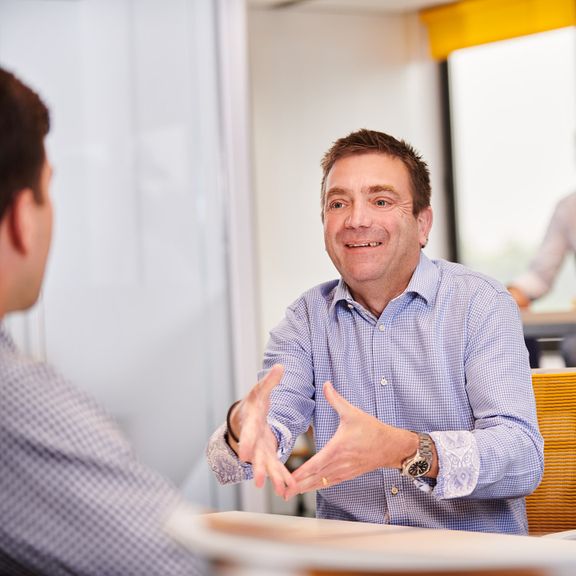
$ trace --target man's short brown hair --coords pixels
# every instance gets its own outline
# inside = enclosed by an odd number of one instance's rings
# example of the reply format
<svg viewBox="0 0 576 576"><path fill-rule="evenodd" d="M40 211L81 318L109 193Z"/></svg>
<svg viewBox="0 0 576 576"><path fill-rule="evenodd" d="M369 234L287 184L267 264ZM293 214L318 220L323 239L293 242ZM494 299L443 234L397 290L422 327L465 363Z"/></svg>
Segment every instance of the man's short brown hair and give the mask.
<svg viewBox="0 0 576 576"><path fill-rule="evenodd" d="M36 200L41 203L40 178L45 158L44 139L50 129L49 111L36 92L29 88L12 73L0 67L0 221L15 199L17 192L26 188L32 189Z"/></svg>
<svg viewBox="0 0 576 576"><path fill-rule="evenodd" d="M365 129L361 129L335 141L333 145L324 156L321 162L323 173L321 192L321 200L322 214L324 214L324 207L326 191L326 182L328 174L336 161L343 158L356 155L372 153L383 154L393 158L397 158L403 162L409 173L412 188L413 208L413 215L417 215L425 208L430 206L431 190L429 172L427 165L422 159L421 155L409 144L384 133Z"/></svg>

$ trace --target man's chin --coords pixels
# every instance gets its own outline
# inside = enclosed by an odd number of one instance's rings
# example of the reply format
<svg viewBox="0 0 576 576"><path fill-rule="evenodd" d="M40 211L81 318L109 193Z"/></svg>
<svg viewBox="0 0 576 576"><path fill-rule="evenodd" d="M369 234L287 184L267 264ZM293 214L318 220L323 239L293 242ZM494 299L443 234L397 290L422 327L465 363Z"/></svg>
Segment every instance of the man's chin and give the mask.
<svg viewBox="0 0 576 576"><path fill-rule="evenodd" d="M369 265L357 265L353 267L349 267L345 272L345 274L342 274L343 278L348 278L351 283L359 283L372 282L382 278L383 276L383 272L381 268L376 269L373 265L367 264Z"/></svg>
<svg viewBox="0 0 576 576"><path fill-rule="evenodd" d="M30 290L24 294L20 294L18 298L14 300L13 304L9 308L9 312L24 312L32 308L38 301L40 297L40 288L34 291Z"/></svg>
<svg viewBox="0 0 576 576"><path fill-rule="evenodd" d="M362 290L363 287L368 288L372 284L381 281L381 276L374 274L357 274L353 275L347 275L346 277L342 276L345 282L351 289Z"/></svg>

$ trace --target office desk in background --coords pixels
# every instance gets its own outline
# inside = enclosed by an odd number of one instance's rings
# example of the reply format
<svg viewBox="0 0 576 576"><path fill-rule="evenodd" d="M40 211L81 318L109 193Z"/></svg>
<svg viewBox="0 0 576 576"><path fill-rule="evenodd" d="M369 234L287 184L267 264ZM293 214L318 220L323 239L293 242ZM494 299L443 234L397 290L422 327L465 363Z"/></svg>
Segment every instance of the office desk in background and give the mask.
<svg viewBox="0 0 576 576"><path fill-rule="evenodd" d="M559 339L567 335L576 333L576 310L566 310L568 311L550 312L542 312L522 311L522 318L524 330L524 334L526 338L544 338Z"/></svg>
<svg viewBox="0 0 576 576"><path fill-rule="evenodd" d="M519 576L574 576L576 572L576 542L549 538L428 529L243 512L225 512L194 516L182 508L169 520L167 528L173 537L191 550L210 560L214 575L273 576L301 576L344 573L362 575L406 572L410 573L458 575L467 573Z"/></svg>

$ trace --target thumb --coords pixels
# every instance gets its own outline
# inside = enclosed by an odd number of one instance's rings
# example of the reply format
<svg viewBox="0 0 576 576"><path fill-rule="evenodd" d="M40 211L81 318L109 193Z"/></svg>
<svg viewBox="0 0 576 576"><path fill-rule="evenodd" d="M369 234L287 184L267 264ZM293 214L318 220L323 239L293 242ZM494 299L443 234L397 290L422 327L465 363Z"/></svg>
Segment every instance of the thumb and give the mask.
<svg viewBox="0 0 576 576"><path fill-rule="evenodd" d="M280 382L284 374L285 370L283 365L275 363L263 379L262 382L262 389L263 393L267 396L271 393L272 389L277 386Z"/></svg>
<svg viewBox="0 0 576 576"><path fill-rule="evenodd" d="M351 406L349 402L336 391L330 381L326 381L323 386L323 391L326 398L329 403L332 407L337 412L339 416L342 416L347 410Z"/></svg>

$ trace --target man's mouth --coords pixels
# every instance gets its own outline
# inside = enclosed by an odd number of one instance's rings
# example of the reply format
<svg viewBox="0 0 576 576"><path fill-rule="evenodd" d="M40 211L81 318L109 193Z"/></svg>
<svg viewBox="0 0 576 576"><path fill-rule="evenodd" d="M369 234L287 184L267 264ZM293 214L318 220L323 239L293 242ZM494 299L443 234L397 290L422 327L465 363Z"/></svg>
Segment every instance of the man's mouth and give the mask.
<svg viewBox="0 0 576 576"><path fill-rule="evenodd" d="M377 247L381 245L383 243L379 242L359 242L355 243L347 243L344 245L348 248L360 248L373 247Z"/></svg>

